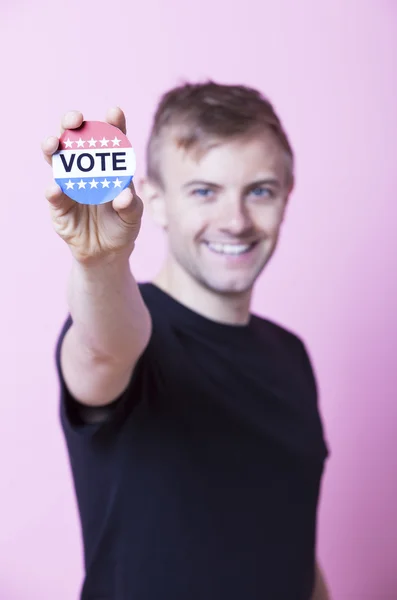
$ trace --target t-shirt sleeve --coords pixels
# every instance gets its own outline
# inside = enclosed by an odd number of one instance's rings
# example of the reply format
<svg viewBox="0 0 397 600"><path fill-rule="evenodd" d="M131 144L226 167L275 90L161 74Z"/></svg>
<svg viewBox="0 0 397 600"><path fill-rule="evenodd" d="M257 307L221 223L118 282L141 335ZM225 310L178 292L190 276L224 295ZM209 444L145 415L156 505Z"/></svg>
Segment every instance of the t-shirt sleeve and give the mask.
<svg viewBox="0 0 397 600"><path fill-rule="evenodd" d="M296 336L296 339L298 343L301 363L303 367L305 373L310 382L315 394L316 406L318 403L319 389L317 379L311 358L305 343L300 337Z"/></svg>
<svg viewBox="0 0 397 600"><path fill-rule="evenodd" d="M61 365L61 347L67 332L72 325L72 317L68 315L63 325L56 344L55 359L59 385L59 404L61 424L66 435L92 435L100 431L105 431L121 425L136 405L141 401L146 378L148 377L150 368L149 349L145 350L136 365L130 381L123 393L110 404L102 409L84 406L76 400L70 392L65 381Z"/></svg>
<svg viewBox="0 0 397 600"><path fill-rule="evenodd" d="M330 448L327 440L325 436L324 425L322 417L319 396L319 388L315 371L310 354L304 341L298 337L296 337L298 342L301 362L303 366L304 371L306 374L314 391L313 397L315 401L315 408L318 416L324 447L325 454L328 458L330 454Z"/></svg>

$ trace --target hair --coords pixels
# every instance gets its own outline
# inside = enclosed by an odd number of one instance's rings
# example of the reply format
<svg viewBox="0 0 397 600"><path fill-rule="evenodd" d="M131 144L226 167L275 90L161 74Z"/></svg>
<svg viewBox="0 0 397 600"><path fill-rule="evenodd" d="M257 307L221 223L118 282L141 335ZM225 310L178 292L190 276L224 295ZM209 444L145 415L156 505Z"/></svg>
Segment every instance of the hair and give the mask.
<svg viewBox="0 0 397 600"><path fill-rule="evenodd" d="M163 95L156 110L146 152L147 175L149 179L158 184L162 184L160 164L160 148L165 136L170 133L177 146L188 151L194 150L199 157L218 142L260 134L267 130L272 132L286 155L288 185L293 183L294 154L286 133L270 101L257 90L243 85L227 85L208 81L196 84L186 83L170 90Z"/></svg>

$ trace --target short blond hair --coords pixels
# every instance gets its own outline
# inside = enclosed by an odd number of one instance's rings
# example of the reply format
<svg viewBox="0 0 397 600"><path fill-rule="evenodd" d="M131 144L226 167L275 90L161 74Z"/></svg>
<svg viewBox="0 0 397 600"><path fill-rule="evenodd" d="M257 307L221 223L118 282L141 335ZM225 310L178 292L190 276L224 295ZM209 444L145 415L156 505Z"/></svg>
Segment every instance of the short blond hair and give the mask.
<svg viewBox="0 0 397 600"><path fill-rule="evenodd" d="M283 126L270 101L257 90L243 85L227 85L209 81L195 84L187 83L170 90L163 95L156 110L147 146L146 155L147 175L150 180L158 184L162 183L160 168L160 149L165 133L172 131L173 139L179 147L188 151L193 149L198 153L204 153L216 141L252 135L266 130L272 132L286 155L288 162L288 184L292 184L294 176L294 153Z"/></svg>

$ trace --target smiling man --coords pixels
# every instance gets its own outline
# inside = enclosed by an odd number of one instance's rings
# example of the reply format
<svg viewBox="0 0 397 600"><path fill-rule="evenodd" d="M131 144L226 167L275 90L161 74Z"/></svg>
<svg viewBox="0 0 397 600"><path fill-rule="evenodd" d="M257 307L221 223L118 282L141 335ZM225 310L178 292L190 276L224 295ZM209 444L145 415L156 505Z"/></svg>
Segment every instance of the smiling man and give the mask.
<svg viewBox="0 0 397 600"><path fill-rule="evenodd" d="M254 89L210 83L180 86L164 95L158 107L147 147L147 175L140 186L144 203L166 235L168 246L163 266L154 281L137 284L129 265L139 231L143 206L133 187L124 191L110 204L94 207L77 205L53 185L47 193L55 229L73 252L68 298L70 311L57 345L57 363L61 387L61 418L69 453L81 520L85 561L85 575L81 599L150 600L327 600L329 596L316 561L316 529L318 498L327 450L319 411L315 378L304 343L297 335L249 310L254 284L275 250L293 183L294 156L283 127L270 102ZM63 128L80 127L84 116L75 112L64 115ZM107 121L125 131L125 120L120 108L107 114ZM59 144L58 138L47 138L42 148L49 163Z"/></svg>

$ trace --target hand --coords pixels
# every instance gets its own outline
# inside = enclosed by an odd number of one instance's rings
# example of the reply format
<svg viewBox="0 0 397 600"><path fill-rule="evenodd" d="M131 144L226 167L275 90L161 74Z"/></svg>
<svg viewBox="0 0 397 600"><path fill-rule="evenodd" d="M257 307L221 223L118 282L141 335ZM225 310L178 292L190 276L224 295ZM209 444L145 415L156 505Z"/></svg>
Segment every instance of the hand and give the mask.
<svg viewBox="0 0 397 600"><path fill-rule="evenodd" d="M75 259L83 264L110 259L119 255L130 255L134 247L135 241L139 233L143 208L142 202L136 194L133 184L124 190L111 202L100 205L83 205L76 202L64 194L59 186L54 183L46 192L46 197L49 203L53 225L57 233L69 246ZM61 133L66 129L78 128L83 122L83 116L80 112L75 111L65 114L61 123ZM115 108L108 111L106 118L108 123L117 127L126 134L126 123L124 114L121 109ZM59 137L49 137L42 144L42 151L47 162L51 164L53 155L59 148Z"/></svg>

